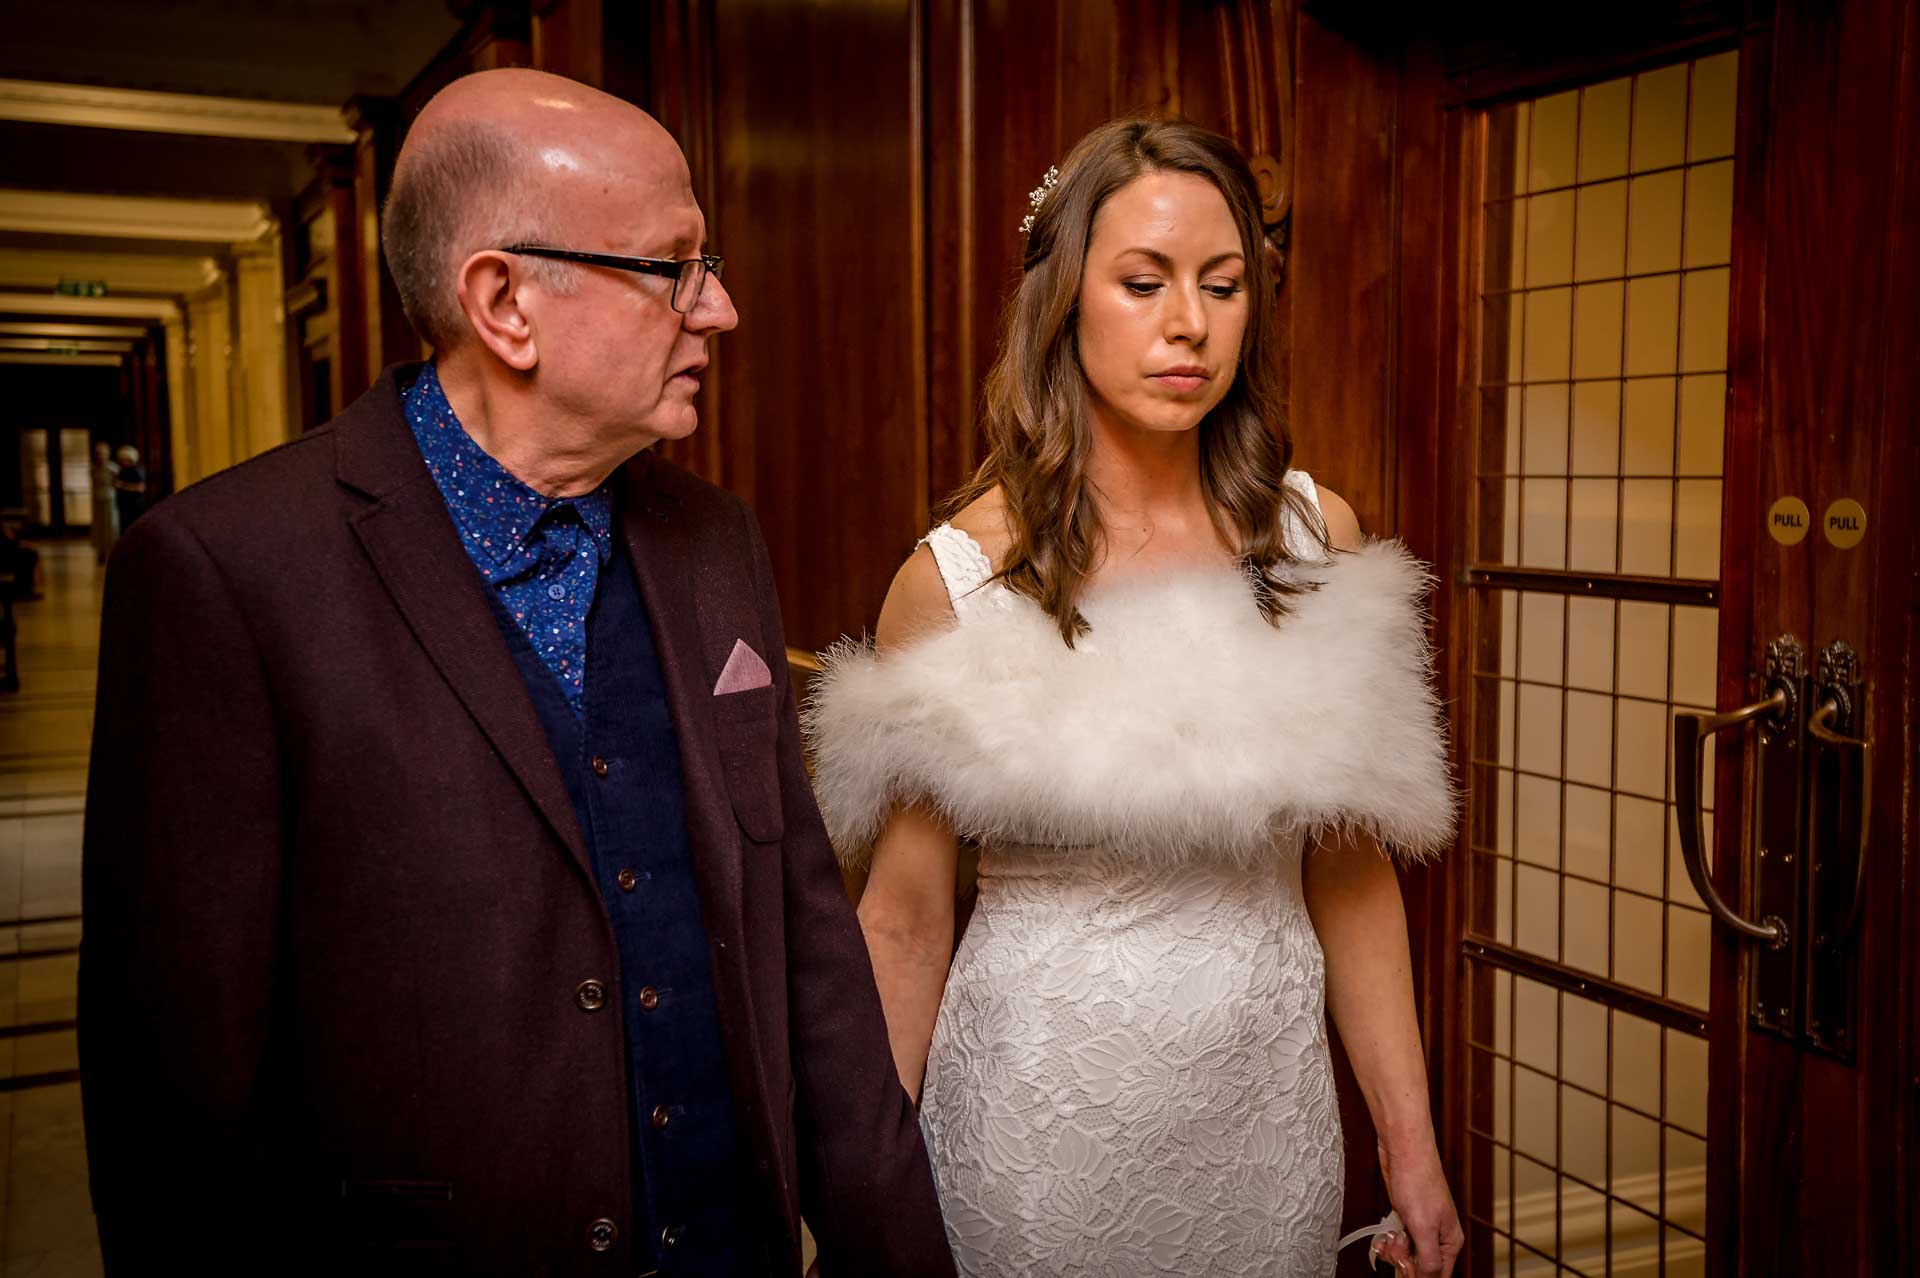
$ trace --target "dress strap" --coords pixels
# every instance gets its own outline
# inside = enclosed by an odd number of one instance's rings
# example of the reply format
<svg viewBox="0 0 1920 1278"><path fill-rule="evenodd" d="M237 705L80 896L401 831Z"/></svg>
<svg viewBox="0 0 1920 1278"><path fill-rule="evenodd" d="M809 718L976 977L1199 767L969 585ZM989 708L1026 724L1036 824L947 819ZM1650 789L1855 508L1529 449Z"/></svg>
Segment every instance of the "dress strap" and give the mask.
<svg viewBox="0 0 1920 1278"><path fill-rule="evenodd" d="M1282 515L1282 532L1288 551L1295 557L1316 563L1325 558L1325 552L1315 531L1308 528L1299 515L1289 506ZM1289 468L1282 483L1304 497L1316 515L1323 518L1316 486L1308 472Z"/></svg>
<svg viewBox="0 0 1920 1278"><path fill-rule="evenodd" d="M956 618L964 623L985 613L1006 607L1013 597L1012 592L994 580L991 559L968 533L949 524L942 524L929 532L922 541L932 552L948 593Z"/></svg>

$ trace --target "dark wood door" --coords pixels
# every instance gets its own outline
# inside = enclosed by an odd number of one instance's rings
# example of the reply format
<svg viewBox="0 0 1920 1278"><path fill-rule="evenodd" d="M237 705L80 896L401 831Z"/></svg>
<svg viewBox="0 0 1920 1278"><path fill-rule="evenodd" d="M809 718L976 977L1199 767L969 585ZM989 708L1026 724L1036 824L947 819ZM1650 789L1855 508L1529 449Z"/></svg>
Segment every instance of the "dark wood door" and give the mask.
<svg viewBox="0 0 1920 1278"><path fill-rule="evenodd" d="M1415 42L1403 91L1403 202L1425 190L1447 201L1448 261L1403 260L1408 296L1438 280L1440 326L1429 353L1418 308L1402 305L1404 353L1436 356L1446 486L1438 544L1449 570L1439 615L1469 801L1461 855L1430 895L1449 922L1430 1025L1445 1026L1444 1128L1470 1233L1468 1272L1492 1274L1848 1274L1907 1270L1914 1198L1914 807L1915 433L1920 137L1916 127L1915 4L1870 0L1846 5L1796 4L1590 46L1498 48L1498 40ZM1416 115L1429 91L1444 129ZM1689 730L1715 729L1696 760Z"/></svg>
<svg viewBox="0 0 1920 1278"><path fill-rule="evenodd" d="M1718 747L1720 810L1742 814L1717 828L1716 881L1743 916L1777 916L1786 944L1745 938L1733 922L1715 924L1709 1253L1714 1273L1754 1275L1913 1273L1916 935L1915 828L1916 483L1920 445L1914 412L1920 380L1920 67L1920 7L1909 0L1852 0L1848 4L1786 3L1742 40L1742 154L1750 159L1736 194L1730 419L1719 704L1725 710L1765 699L1788 636L1805 654L1799 702Z"/></svg>

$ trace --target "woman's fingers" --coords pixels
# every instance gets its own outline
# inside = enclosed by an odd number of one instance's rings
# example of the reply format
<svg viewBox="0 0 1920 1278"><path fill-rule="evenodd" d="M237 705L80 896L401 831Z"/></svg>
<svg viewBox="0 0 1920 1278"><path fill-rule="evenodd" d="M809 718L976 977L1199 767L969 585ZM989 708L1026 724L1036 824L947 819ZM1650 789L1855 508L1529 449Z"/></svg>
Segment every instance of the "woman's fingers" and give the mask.
<svg viewBox="0 0 1920 1278"><path fill-rule="evenodd" d="M1413 1248L1409 1235L1403 1231L1395 1231L1381 1236L1377 1246L1376 1255L1387 1262L1396 1276L1404 1275L1408 1278L1415 1278Z"/></svg>

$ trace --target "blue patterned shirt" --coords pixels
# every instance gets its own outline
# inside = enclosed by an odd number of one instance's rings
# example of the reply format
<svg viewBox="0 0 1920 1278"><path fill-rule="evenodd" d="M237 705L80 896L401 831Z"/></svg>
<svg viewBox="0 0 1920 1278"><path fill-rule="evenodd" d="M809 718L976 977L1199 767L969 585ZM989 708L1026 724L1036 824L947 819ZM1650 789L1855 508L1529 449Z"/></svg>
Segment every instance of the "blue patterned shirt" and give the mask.
<svg viewBox="0 0 1920 1278"><path fill-rule="evenodd" d="M431 363L403 393L403 408L429 470L448 507L467 554L564 691L576 715L581 712L586 660L586 627L600 573L612 552L612 499L607 485L579 498L550 498L535 491L480 448L463 428L448 401Z"/></svg>

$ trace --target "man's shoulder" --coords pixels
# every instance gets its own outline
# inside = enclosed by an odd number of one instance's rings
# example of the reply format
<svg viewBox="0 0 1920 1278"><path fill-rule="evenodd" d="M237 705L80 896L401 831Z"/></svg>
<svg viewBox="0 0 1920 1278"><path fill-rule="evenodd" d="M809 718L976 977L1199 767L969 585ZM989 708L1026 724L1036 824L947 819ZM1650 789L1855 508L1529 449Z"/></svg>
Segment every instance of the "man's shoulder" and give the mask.
<svg viewBox="0 0 1920 1278"><path fill-rule="evenodd" d="M637 478L643 501L654 505L661 514L682 519L703 536L716 537L758 536L758 526L747 504L735 493L699 476L682 466L662 456L648 454L639 460Z"/></svg>
<svg viewBox="0 0 1920 1278"><path fill-rule="evenodd" d="M154 520L190 528L203 540L219 541L253 536L268 530L290 530L334 485L334 427L330 424L199 480L153 506L140 522Z"/></svg>
<svg viewBox="0 0 1920 1278"><path fill-rule="evenodd" d="M190 529L210 547L298 547L309 544L320 527L340 527L342 483L374 498L425 474L401 410L397 386L414 365L397 365L384 370L376 383L328 422L256 456L204 478L154 506L143 519L161 517Z"/></svg>

